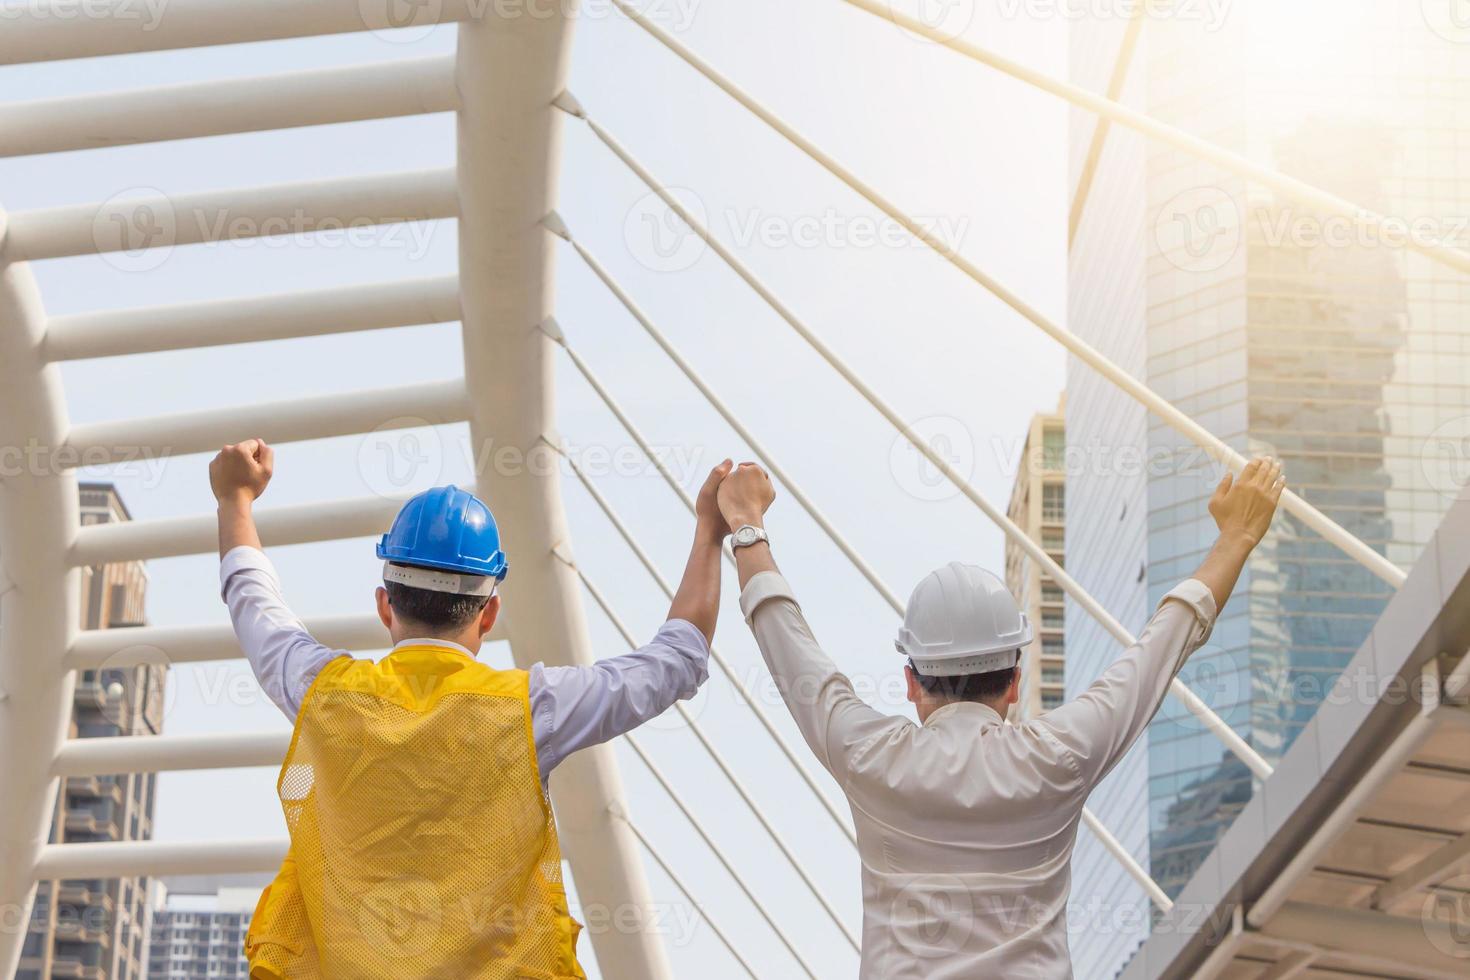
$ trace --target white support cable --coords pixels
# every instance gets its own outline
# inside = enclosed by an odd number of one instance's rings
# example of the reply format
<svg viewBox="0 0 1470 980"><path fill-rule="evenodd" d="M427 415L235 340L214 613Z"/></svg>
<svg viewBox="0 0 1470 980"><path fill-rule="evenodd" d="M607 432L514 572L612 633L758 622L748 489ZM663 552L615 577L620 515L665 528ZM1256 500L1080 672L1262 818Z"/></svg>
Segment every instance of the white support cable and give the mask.
<svg viewBox="0 0 1470 980"><path fill-rule="evenodd" d="M1125 871L1144 891L1151 902L1162 912L1170 911L1174 904L1163 890L1122 844L1101 822L1089 808L1084 807L1081 814L1082 821L1108 852L1122 867Z"/></svg>
<svg viewBox="0 0 1470 980"><path fill-rule="evenodd" d="M666 860L648 836L632 820L626 820L626 824L648 853L714 932L716 936L752 980L759 980L758 975L750 964L739 951L737 947L719 926L715 918L708 913L681 876L675 870L671 863Z"/></svg>
<svg viewBox="0 0 1470 980"><path fill-rule="evenodd" d="M842 0L852 6L904 28L1033 87L1059 97L1071 103L1271 189L1306 206L1369 223L1383 230L1390 218L1310 184L1251 162L1245 157L1179 129L1121 103L1031 69L923 22L884 0ZM1470 253L1436 240L1408 234L1405 246L1463 273L1470 273ZM626 13L630 10L622 0L613 0Z"/></svg>
<svg viewBox="0 0 1470 980"><path fill-rule="evenodd" d="M121 198L101 202L12 213L4 243L9 260L35 260L229 241L458 217L458 200L453 167L185 194Z"/></svg>
<svg viewBox="0 0 1470 980"><path fill-rule="evenodd" d="M861 943L804 868L801 862L727 761L711 742L698 722L681 701L674 701L674 709L760 825L855 952L861 953ZM582 585L631 650L639 649L637 640L602 592L580 567L573 565ZM583 482L606 511L606 503L579 470ZM646 565L660 586L667 593L666 583L651 565ZM634 546L641 560L647 557L640 549Z"/></svg>
<svg viewBox="0 0 1470 980"><path fill-rule="evenodd" d="M213 513L191 516L87 525L80 527L68 553L68 561L75 566L96 566L114 563L215 552L218 539L218 519ZM263 544L276 546L380 535L387 530L403 501L379 495L262 509L256 513Z"/></svg>
<svg viewBox="0 0 1470 980"><path fill-rule="evenodd" d="M0 158L396 117L456 110L459 104L452 55L369 64L277 73L273 75L187 83L117 92L69 96L0 105Z"/></svg>
<svg viewBox="0 0 1470 980"><path fill-rule="evenodd" d="M570 345L558 323L553 319L541 325L540 329L558 343L586 382L654 466L661 476L683 503L691 516L695 514L695 502L693 498L668 468L629 416L576 350ZM723 549L725 557L733 563L733 555L728 547Z"/></svg>
<svg viewBox="0 0 1470 980"><path fill-rule="evenodd" d="M777 479L855 568L894 611L902 617L904 605L806 494L693 367L678 351L635 301L600 262L570 232L562 219L554 214L547 227L568 242L589 267L722 418L750 448L754 454Z"/></svg>
<svg viewBox="0 0 1470 980"><path fill-rule="evenodd" d="M968 276L1180 433L1238 474L1247 459L1065 327L1051 321L852 173L666 32L620 0L612 0L620 10L681 59L775 130L802 152ZM1285 491L1280 504L1288 512L1395 589L1401 586L1407 577L1403 570L1340 526L1293 491ZM587 117L574 102L558 104L564 111ZM682 206L669 204L692 227ZM805 337L821 354L824 349L813 337Z"/></svg>
<svg viewBox="0 0 1470 980"><path fill-rule="evenodd" d="M406 8L394 0L171 0L164 4L139 4L133 0L92 0L82 9L61 0L36 0L8 8L0 35L0 65L17 64L356 32L425 27L473 18L484 5L480 0L442 0Z"/></svg>
<svg viewBox="0 0 1470 980"><path fill-rule="evenodd" d="M701 821L696 817L682 797L642 746L633 733L626 733L623 739L634 752L741 890L761 917L772 930L809 978L816 980L816 974L809 962L804 958L787 932L782 928L769 910L758 900L749 884L731 860L713 839Z"/></svg>
<svg viewBox="0 0 1470 980"><path fill-rule="evenodd" d="M829 347L736 256L717 239L627 151L570 100L562 100L558 106L585 119L592 130L635 174L760 296L903 437L1067 592L1085 611L1124 646L1131 646L1136 639L1046 553L1044 549L1001 511L996 508L903 420L838 354ZM1273 768L1177 677L1171 682L1170 691L1260 779L1268 778Z"/></svg>
<svg viewBox="0 0 1470 980"><path fill-rule="evenodd" d="M712 656L729 681L734 685L789 763L806 784L843 834L852 844L856 844L855 832L830 798L820 787L815 778L787 739L777 728L755 696L739 678L731 665L712 645ZM695 501L657 457L646 439L605 387L557 329L553 336L562 346L589 384L643 452L654 464L667 483L685 505L691 515L695 513ZM732 566L735 560L727 542L722 549L723 556Z"/></svg>
<svg viewBox="0 0 1470 980"><path fill-rule="evenodd" d="M42 353L49 362L358 332L457 321L460 315L458 277L448 275L261 296L57 316L48 320Z"/></svg>
<svg viewBox="0 0 1470 980"><path fill-rule="evenodd" d="M67 467L100 465L212 451L224 444L258 436L269 442L291 442L359 434L374 431L465 422L468 414L465 381L459 378L265 403L160 416L90 423L73 426L59 454L59 464Z"/></svg>

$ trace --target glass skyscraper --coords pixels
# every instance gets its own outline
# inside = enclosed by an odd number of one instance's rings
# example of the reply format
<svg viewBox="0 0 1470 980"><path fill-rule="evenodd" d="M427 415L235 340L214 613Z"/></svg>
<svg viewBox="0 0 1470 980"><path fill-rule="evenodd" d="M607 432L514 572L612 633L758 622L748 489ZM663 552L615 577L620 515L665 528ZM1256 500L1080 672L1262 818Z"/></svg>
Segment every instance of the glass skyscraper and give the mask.
<svg viewBox="0 0 1470 980"><path fill-rule="evenodd" d="M1073 113L1072 177L1079 192L1071 251L1070 326L1241 452L1279 455L1293 486L1330 517L1404 568L1410 566L1465 478L1470 443L1470 279L1401 246L1408 235L1470 245L1470 172L1456 163L1470 158L1470 32L1426 0L1340 5L1240 0L1215 19L1184 16L1185 5L1155 8L1137 25L1120 22L1074 24L1073 80L1106 91L1181 128L1390 217L1387 234L1366 221L1317 213L1116 126L1099 142L1094 116ZM1388 586L1285 515L1251 561L1208 646L1187 666L1185 680L1268 760L1278 759L1313 715L1330 683L1365 638L1389 594ZM1132 629L1165 592L1196 567L1215 534L1205 506L1219 474L1185 442L1078 363L1069 372L1068 443L1079 459L1068 468L1068 566L1087 585L1113 583L1114 612ZM1168 893L1177 893L1252 792L1250 774L1171 699L1149 730L1145 756L1115 776L1126 784L1093 804L1100 817L1131 829L1131 804L1146 777L1147 836L1137 854ZM1069 608L1068 693L1081 689L1117 652ZM1122 930L1083 930L1073 937L1078 960L1109 976L1130 956L1139 936ZM1118 877L1095 863L1107 857L1079 846L1076 899ZM1124 456L1140 427L1144 454ZM1134 591L1116 582L1135 568Z"/></svg>

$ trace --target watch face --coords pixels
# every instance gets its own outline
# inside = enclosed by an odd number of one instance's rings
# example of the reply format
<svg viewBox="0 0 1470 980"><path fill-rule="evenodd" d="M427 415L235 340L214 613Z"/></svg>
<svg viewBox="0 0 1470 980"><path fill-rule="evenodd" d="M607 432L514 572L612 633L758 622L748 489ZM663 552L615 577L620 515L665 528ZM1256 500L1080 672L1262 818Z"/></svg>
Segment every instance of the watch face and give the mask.
<svg viewBox="0 0 1470 980"><path fill-rule="evenodd" d="M757 532L755 528L750 526L746 526L741 528L737 531L735 536L736 542L742 545L748 545L754 543L758 538Z"/></svg>

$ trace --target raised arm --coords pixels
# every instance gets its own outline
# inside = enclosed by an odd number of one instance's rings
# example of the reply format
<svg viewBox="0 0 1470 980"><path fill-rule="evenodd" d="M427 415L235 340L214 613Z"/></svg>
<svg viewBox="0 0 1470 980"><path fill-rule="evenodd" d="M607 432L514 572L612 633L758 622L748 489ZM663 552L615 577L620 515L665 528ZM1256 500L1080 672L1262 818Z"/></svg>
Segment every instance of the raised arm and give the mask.
<svg viewBox="0 0 1470 980"><path fill-rule="evenodd" d="M779 573L769 542L759 541L735 550L743 611L773 679L806 742L823 766L842 784L847 781L849 751L859 745L871 745L873 737L883 731L908 724L904 719L880 713L858 697L851 683L817 641L784 577ZM731 531L746 525L764 528L764 514L776 497L768 476L757 464L742 464L721 486L720 505Z"/></svg>
<svg viewBox="0 0 1470 980"><path fill-rule="evenodd" d="M720 513L717 501L718 488L732 469L732 461L727 459L711 471L697 496L695 535L683 576L672 601L668 616L670 620L680 619L692 623L705 637L707 642L712 641L719 611L722 549L728 528Z"/></svg>
<svg viewBox="0 0 1470 980"><path fill-rule="evenodd" d="M694 537L684 574L671 603L667 620L650 643L629 654L602 659L589 666L533 666L531 677L531 699L539 765L543 780L569 754L621 735L663 713L676 701L692 698L708 676L707 661L719 611L722 547L727 531L716 504L716 491L732 466L728 459L711 471L697 498Z"/></svg>
<svg viewBox="0 0 1470 980"><path fill-rule="evenodd" d="M218 504L221 594L228 608L237 638L261 688L291 721L295 719L302 698L324 663L347 653L318 644L284 602L277 573L263 552L253 517L253 503L265 491L273 473L274 451L262 440L254 439L224 447L209 466L210 483Z"/></svg>
<svg viewBox="0 0 1470 980"><path fill-rule="evenodd" d="M1151 722L1170 684L1190 655L1208 639L1220 610L1228 600L1249 555L1266 534L1284 486L1280 463L1270 458L1257 458L1248 463L1237 481L1227 473L1210 500L1209 509L1219 529L1217 541L1194 575L1168 593L1136 642L1079 697L1038 718L1034 723L1051 731L1078 760L1086 785L1094 785L1114 767Z"/></svg>

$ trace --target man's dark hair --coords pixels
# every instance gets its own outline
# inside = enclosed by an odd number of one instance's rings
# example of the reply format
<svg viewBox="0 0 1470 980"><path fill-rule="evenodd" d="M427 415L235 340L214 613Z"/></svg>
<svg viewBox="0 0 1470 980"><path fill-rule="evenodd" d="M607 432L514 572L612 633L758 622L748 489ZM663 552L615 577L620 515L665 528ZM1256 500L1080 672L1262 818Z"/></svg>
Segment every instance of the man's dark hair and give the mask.
<svg viewBox="0 0 1470 980"><path fill-rule="evenodd" d="M456 631L468 625L481 613L488 601L488 597L459 595L416 588L393 582L385 582L389 603L400 618L436 631Z"/></svg>
<svg viewBox="0 0 1470 980"><path fill-rule="evenodd" d="M997 699L1007 691L1020 667L1019 662L1011 668L989 672L949 676L927 676L920 672L910 659L910 664L922 688L929 694L955 701L988 702Z"/></svg>

